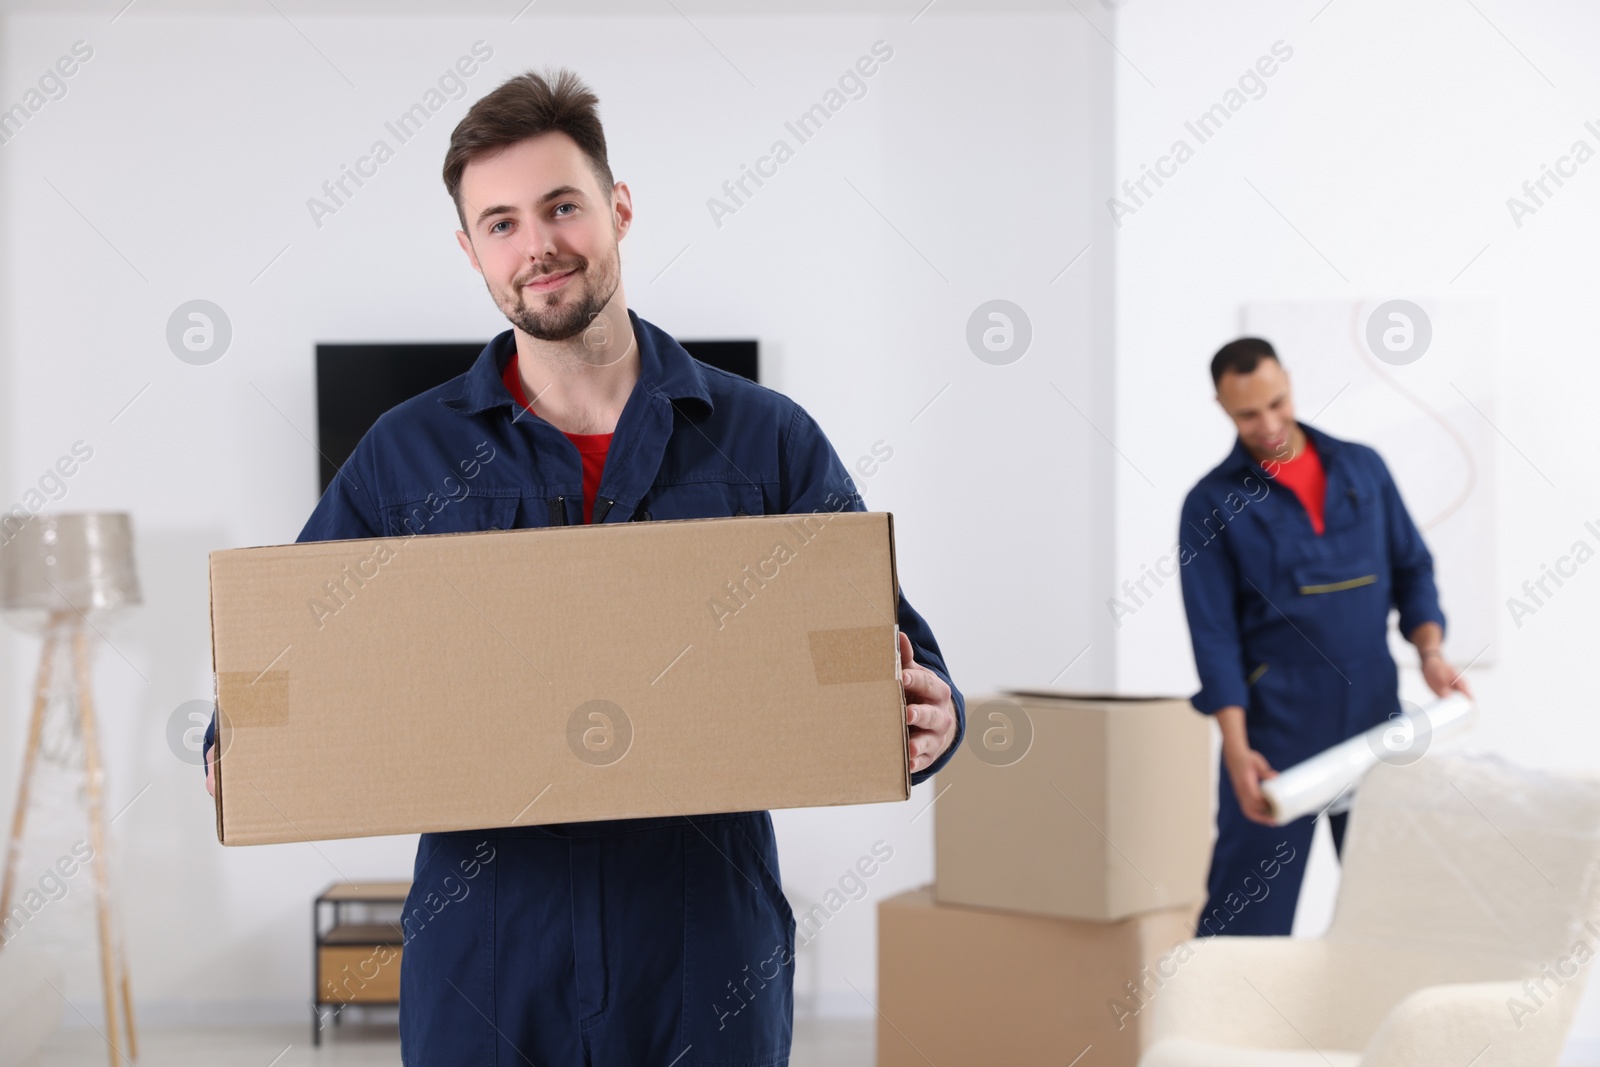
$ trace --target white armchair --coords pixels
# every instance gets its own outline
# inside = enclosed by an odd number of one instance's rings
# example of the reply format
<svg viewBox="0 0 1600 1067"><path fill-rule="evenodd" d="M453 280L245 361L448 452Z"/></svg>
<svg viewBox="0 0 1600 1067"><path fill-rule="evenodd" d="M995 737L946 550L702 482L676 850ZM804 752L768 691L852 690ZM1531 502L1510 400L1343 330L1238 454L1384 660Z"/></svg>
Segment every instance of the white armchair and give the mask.
<svg viewBox="0 0 1600 1067"><path fill-rule="evenodd" d="M1364 782L1352 811L1345 844L1340 895L1329 934L1320 939L1217 937L1188 942L1192 953L1150 998L1150 1042L1139 1067L1410 1067L1439 1064L1479 1067L1555 1067L1593 958L1600 954L1600 782L1519 770L1497 758L1432 756L1408 767L1378 766Z"/></svg>

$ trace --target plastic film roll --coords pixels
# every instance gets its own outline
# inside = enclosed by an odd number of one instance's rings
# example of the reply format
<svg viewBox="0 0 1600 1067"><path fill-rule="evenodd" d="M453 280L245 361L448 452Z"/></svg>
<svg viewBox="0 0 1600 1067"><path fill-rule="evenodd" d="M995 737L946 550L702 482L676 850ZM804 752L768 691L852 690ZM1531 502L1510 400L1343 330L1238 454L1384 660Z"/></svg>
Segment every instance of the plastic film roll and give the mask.
<svg viewBox="0 0 1600 1067"><path fill-rule="evenodd" d="M1474 718L1474 705L1464 694L1453 692L1424 709L1400 715L1308 759L1263 782L1261 787L1276 825L1283 825L1309 814L1320 813L1353 793L1366 773L1379 762L1408 763L1420 758L1432 745L1467 730Z"/></svg>

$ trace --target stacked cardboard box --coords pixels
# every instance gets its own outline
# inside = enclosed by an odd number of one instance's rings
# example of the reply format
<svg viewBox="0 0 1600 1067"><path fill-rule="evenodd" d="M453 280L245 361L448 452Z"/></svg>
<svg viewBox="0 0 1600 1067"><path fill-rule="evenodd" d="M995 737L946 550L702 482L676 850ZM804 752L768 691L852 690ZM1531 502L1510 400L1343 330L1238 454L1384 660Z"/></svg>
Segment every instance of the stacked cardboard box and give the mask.
<svg viewBox="0 0 1600 1067"><path fill-rule="evenodd" d="M1208 724L1181 699L1080 696L1028 692L969 701L967 743L936 782L936 885L886 900L879 908L879 1067L913 1067L933 1060L943 1066L1082 1062L1082 1067L1135 1067L1141 1050L1146 1007L1181 965L1203 894L1211 838L1211 744Z"/></svg>

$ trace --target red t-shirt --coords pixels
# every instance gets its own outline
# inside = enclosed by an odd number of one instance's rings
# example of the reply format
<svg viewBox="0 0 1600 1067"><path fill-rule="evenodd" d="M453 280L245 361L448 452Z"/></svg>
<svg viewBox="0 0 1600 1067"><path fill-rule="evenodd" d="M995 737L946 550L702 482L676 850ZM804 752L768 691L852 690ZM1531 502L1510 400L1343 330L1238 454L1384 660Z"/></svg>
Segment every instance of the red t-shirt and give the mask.
<svg viewBox="0 0 1600 1067"><path fill-rule="evenodd" d="M586 434L564 433L579 452L582 467L583 515L585 524L592 523L594 504L605 460L614 434ZM516 401L529 412L536 415L528 402L518 368L517 354L513 352L503 373L503 382Z"/></svg>
<svg viewBox="0 0 1600 1067"><path fill-rule="evenodd" d="M1326 490L1325 470L1309 436L1300 455L1289 461L1278 463L1275 469L1268 467L1275 480L1286 486L1295 494L1307 511L1315 533L1320 536L1324 531L1324 509Z"/></svg>

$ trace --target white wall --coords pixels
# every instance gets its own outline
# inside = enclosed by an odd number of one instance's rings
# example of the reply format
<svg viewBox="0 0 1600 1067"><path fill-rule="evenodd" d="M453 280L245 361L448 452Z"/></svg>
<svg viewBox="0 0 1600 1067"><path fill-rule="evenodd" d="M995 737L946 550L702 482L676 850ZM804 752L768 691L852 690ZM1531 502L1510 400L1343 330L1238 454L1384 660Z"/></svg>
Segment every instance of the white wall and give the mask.
<svg viewBox="0 0 1600 1067"><path fill-rule="evenodd" d="M527 66L569 63L600 92L617 175L631 184L640 217L623 250L630 305L680 336L758 335L772 383L811 408L848 461L884 439L896 455L862 487L871 505L897 512L902 576L970 694L1006 683L1189 693L1194 674L1175 585L1115 630L1103 601L1170 545L1183 492L1230 447L1231 431L1212 404L1204 365L1250 300L1490 297L1500 308L1494 400L1501 505L1495 586L1507 598L1600 520L1589 404L1600 373L1588 357L1599 166L1587 166L1519 229L1504 202L1580 136L1594 99L1596 14L1575 4L1378 4L1374 0L1218 6L1134 0L1081 6L1121 55L1075 14L950 15L945 5L877 15L574 17L484 15L434 19L165 14L137 5L113 24L106 13L0 18L0 103L9 104L77 39L96 55L0 154L0 499L9 505L77 438L97 449L59 506L131 509L139 531L147 606L112 634L97 669L115 809L138 797L117 825L120 881L139 998L155 1013L299 1013L308 973L307 900L340 871L359 877L405 875L410 838L229 850L217 847L198 771L172 756L164 735L173 708L208 692L205 552L292 539L316 498L311 346L318 340L484 338L502 322L456 249L438 171L445 140L468 101L454 101L339 213L315 229L304 203L480 37L497 52L470 95ZM897 857L802 956L801 1005L860 1014L873 984L873 902L932 875L926 786L909 805L777 813L786 881L798 905L818 896L880 837ZM1596 637L1600 570L1585 568L1520 628L1503 614L1492 667L1474 674L1484 713L1477 743L1534 766L1589 768L1600 762L1580 663ZM747 206L716 228L704 204L880 37L896 56ZM1114 229L1103 200L1160 155L1278 39L1295 55L1147 204ZM179 364L162 339L171 309L197 296L221 303L236 328L232 350L209 368ZM1033 349L1010 367L978 362L963 339L971 310L994 297L1018 302L1034 324ZM8 637L0 795L9 805L35 643ZM1307 901L1323 919L1337 876L1320 852ZM1334 404L1321 424L1336 434L1360 421ZM94 999L86 957L71 993ZM1588 1011L1578 1032L1600 1038L1600 1012ZM40 866L61 849L38 843Z"/></svg>
<svg viewBox="0 0 1600 1067"><path fill-rule="evenodd" d="M1588 664L1600 633L1600 568L1583 568L1535 615L1514 624L1503 602L1582 537L1597 545L1582 523L1600 517L1592 409L1600 374L1592 354L1600 164L1590 162L1518 229L1505 203L1580 137L1600 148L1583 123L1598 116L1593 50L1600 39L1600 11L1574 3L1384 3L1368 0L1196 5L1167 0L1135 0L1119 12L1117 181L1136 176L1278 39L1294 48L1260 100L1251 100L1118 230L1116 395L1119 444L1155 485L1117 467L1117 574L1131 578L1172 543L1183 493L1232 446L1231 428L1212 402L1206 362L1218 346L1238 334L1238 311L1246 301L1289 298L1406 299L1477 296L1497 301L1499 323L1493 392L1500 497L1494 583L1499 624L1492 665L1471 675L1484 714L1473 744L1533 766L1595 770L1600 758ZM1196 682L1175 584L1127 620L1117 636L1119 685L1189 692ZM1428 401L1452 401L1442 348L1396 376L1426 386ZM1362 421L1341 399L1319 423L1335 435ZM1307 890L1324 916L1335 873L1323 862ZM1600 1007L1592 998L1575 1031L1579 1042L1600 1041ZM1445 611L1461 593L1463 575L1439 573ZM1299 398L1307 416L1331 397Z"/></svg>
<svg viewBox="0 0 1600 1067"><path fill-rule="evenodd" d="M871 506L897 512L902 583L940 635L959 683L974 695L1001 683L1109 685L1113 650L1090 584L1110 571L1110 412L1109 225L1092 194L1110 163L1109 56L1077 15L884 15L631 17L467 16L428 19L257 14L10 15L1 20L0 99L9 104L78 39L95 54L0 154L7 284L0 291L0 498L13 502L78 438L96 449L58 507L133 512L147 602L102 648L97 673L114 811L135 801L117 824L117 878L138 995L148 1016L302 1016L309 975L308 901L330 880L409 875L413 838L220 849L198 769L173 757L165 732L175 707L210 693L205 565L208 550L292 540L316 499L314 342L485 338L505 325L455 245L453 214L438 175L447 134L471 101L514 71L564 62L599 92L616 174L632 186L638 219L622 250L629 305L679 336L758 336L771 383L808 406L848 461L886 440L895 457L861 486ZM924 785L908 805L777 813L785 878L799 910L882 838L896 858L802 955L801 1007L865 1015L874 983L874 901L931 878L931 817L911 821L933 795ZM315 228L305 203L480 38L496 58L336 214ZM880 38L895 55L847 106L734 216L715 227L705 203ZM968 314L996 296L1024 306L1035 330L1031 351L1010 367L980 363L964 341ZM163 340L168 314L194 297L221 304L234 326L231 350L210 367L179 363ZM35 643L12 637L0 793L10 803ZM94 1000L92 957L85 955L68 992ZM33 846L39 868L64 849L65 838Z"/></svg>

